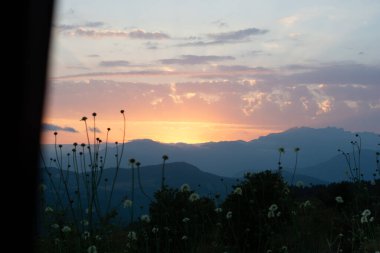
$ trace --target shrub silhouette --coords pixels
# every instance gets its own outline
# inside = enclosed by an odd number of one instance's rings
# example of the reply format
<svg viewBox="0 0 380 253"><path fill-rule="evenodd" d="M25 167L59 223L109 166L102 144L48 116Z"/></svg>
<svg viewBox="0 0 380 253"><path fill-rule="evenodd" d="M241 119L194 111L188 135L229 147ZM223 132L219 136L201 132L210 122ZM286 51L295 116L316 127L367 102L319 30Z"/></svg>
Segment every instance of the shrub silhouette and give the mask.
<svg viewBox="0 0 380 253"><path fill-rule="evenodd" d="M224 230L223 239L234 252L264 252L279 241L274 236L280 232L283 228L289 224L290 220L288 204L289 200L289 190L278 173L274 174L269 171L265 171L255 174L246 174L244 181L234 187L235 191L227 197L225 201L222 205L223 210L227 213L232 211L232 217L223 219L223 223ZM241 195L239 190L235 190L241 188Z"/></svg>

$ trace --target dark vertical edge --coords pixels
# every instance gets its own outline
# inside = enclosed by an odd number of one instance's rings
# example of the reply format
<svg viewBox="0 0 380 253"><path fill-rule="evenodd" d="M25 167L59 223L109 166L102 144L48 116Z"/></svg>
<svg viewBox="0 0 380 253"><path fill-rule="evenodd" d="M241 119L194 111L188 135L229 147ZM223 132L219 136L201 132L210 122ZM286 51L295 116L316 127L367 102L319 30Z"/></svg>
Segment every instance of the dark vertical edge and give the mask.
<svg viewBox="0 0 380 253"><path fill-rule="evenodd" d="M18 239L24 246L34 251L34 243L38 232L37 215L37 206L39 199L37 195L37 187L39 175L39 161L40 135L47 78L49 51L50 39L53 15L54 4L54 0L28 0L19 4L26 4L18 7L25 7L21 15L21 31L22 35L21 40L22 47L21 52L22 56L21 61L21 73L20 77L15 77L21 80L20 88L13 90L21 101L21 110L18 114L18 133L17 150L16 155L20 158L16 160L18 173L17 178L17 182L21 189L20 193L14 194L16 205L19 209L24 210L24 215L18 218L24 229L20 232L22 238Z"/></svg>

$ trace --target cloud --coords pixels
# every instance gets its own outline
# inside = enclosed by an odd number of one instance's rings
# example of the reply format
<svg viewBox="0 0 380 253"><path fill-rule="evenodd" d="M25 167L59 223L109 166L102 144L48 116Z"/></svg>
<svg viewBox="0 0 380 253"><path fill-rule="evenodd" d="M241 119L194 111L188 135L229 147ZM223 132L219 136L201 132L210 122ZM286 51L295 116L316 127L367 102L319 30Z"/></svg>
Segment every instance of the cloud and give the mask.
<svg viewBox="0 0 380 253"><path fill-rule="evenodd" d="M376 130L380 132L378 116L380 109L380 85L356 84L302 83L288 82L284 76L272 71L270 75L251 74L255 72L245 65L246 68L233 66L237 69L249 69L243 74L232 73L234 78L222 78L209 80L205 79L170 83L170 80L152 84L141 82L135 82L96 80L92 79L87 82L74 80L55 81L53 92L56 100L55 104L60 106L59 111L69 114L81 107L90 109L106 115L110 114L110 108L134 108L128 112L130 120L198 121L238 122L251 125L262 124L271 127L275 126L287 128L298 125L318 126L329 125L360 128L361 123L366 124L367 130ZM72 103L67 103L67 98L81 98ZM243 78L244 75L252 75L256 78Z"/></svg>
<svg viewBox="0 0 380 253"><path fill-rule="evenodd" d="M80 27L76 29L70 29L70 31L66 31L65 33L66 35L75 36L79 36L95 38L114 37L121 37L133 39L150 40L157 40L168 39L171 37L170 36L164 33L160 32L147 32L140 29L135 30L131 31L104 29L103 30L97 29L91 29Z"/></svg>
<svg viewBox="0 0 380 253"><path fill-rule="evenodd" d="M97 58L101 56L97 54L89 54L91 55L87 55L87 57L93 58Z"/></svg>
<svg viewBox="0 0 380 253"><path fill-rule="evenodd" d="M104 22L96 21L94 22L86 22L82 24L74 24L70 25L66 24L57 25L53 26L58 29L60 31L64 31L73 30L81 28L96 28L104 26L105 24Z"/></svg>
<svg viewBox="0 0 380 253"><path fill-rule="evenodd" d="M75 129L71 127L62 127L57 125L45 123L43 123L42 126L42 130L45 131L61 131L74 133L78 133L79 132Z"/></svg>
<svg viewBox="0 0 380 253"><path fill-rule="evenodd" d="M95 127L96 128L90 127L89 126L89 130L90 132L101 133L101 130L99 128Z"/></svg>
<svg viewBox="0 0 380 253"><path fill-rule="evenodd" d="M285 17L279 20L280 23L285 26L289 27L295 24L299 19L299 17L294 15L292 16Z"/></svg>
<svg viewBox="0 0 380 253"><path fill-rule="evenodd" d="M135 39L155 40L165 39L169 39L169 37L167 34L159 32L146 32L142 30L138 29L140 30L136 30L129 32L129 37Z"/></svg>
<svg viewBox="0 0 380 253"><path fill-rule="evenodd" d="M240 30L222 33L208 34L208 37L217 41L238 41L251 37L251 36L267 34L268 30L255 28L253 28L255 27L251 28Z"/></svg>
<svg viewBox="0 0 380 253"><path fill-rule="evenodd" d="M169 64L187 65L206 64L212 62L222 61L229 60L235 60L235 58L231 56L220 56L210 55L206 56L190 55L182 55L181 58L164 59L160 60L161 63L171 65Z"/></svg>
<svg viewBox="0 0 380 253"><path fill-rule="evenodd" d="M214 33L208 34L206 35L207 39L206 40L199 38L195 38L199 41L186 42L186 43L179 44L176 46L181 47L194 46L196 47L213 45L237 43L249 41L249 40L252 36L263 35L269 32L269 30L264 29L260 29L252 27L252 28L220 33Z"/></svg>
<svg viewBox="0 0 380 253"><path fill-rule="evenodd" d="M129 66L130 63L128 61L122 60L116 60L114 61L101 61L99 64L99 66L106 67L112 67L125 66Z"/></svg>
<svg viewBox="0 0 380 253"><path fill-rule="evenodd" d="M212 24L214 24L220 28L228 27L228 24L225 22L221 20L215 20L217 21L213 21Z"/></svg>
<svg viewBox="0 0 380 253"><path fill-rule="evenodd" d="M380 85L380 66L370 66L361 64L353 63L346 63L333 63L323 64L319 66L301 65L293 65L293 68L298 67L298 69L302 69L308 70L300 73L295 73L281 79L287 83L309 83L313 84L317 83L338 84L359 84Z"/></svg>
<svg viewBox="0 0 380 253"><path fill-rule="evenodd" d="M149 70L126 71L108 72L95 72L83 73L71 75L60 76L50 78L53 80L71 80L89 78L104 78L104 79L116 77L124 77L145 76L145 77L152 76L156 76L175 75L179 75L183 74L175 71L161 70L151 70L147 69Z"/></svg>

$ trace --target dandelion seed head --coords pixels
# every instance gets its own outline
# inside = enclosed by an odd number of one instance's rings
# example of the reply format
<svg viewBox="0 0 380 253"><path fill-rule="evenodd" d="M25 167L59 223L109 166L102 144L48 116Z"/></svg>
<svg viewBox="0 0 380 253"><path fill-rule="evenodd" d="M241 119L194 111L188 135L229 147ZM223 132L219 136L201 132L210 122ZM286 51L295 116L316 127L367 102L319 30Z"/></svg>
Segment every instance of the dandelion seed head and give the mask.
<svg viewBox="0 0 380 253"><path fill-rule="evenodd" d="M367 216L371 215L371 211L369 209L365 209L362 213L362 216Z"/></svg>
<svg viewBox="0 0 380 253"><path fill-rule="evenodd" d="M56 224L52 224L51 227L51 228L55 229L59 229L60 226L59 225L55 223Z"/></svg>
<svg viewBox="0 0 380 253"><path fill-rule="evenodd" d="M87 252L90 253L97 253L97 249L95 245L92 245L88 248Z"/></svg>
<svg viewBox="0 0 380 253"><path fill-rule="evenodd" d="M269 211L276 211L278 208L279 207L275 204L273 204L269 207Z"/></svg>
<svg viewBox="0 0 380 253"><path fill-rule="evenodd" d="M82 237L83 235L84 240L87 240L90 236L90 232L88 231L84 231Z"/></svg>
<svg viewBox="0 0 380 253"><path fill-rule="evenodd" d="M190 202L193 202L199 200L200 197L199 196L197 193L192 193L189 197Z"/></svg>
<svg viewBox="0 0 380 253"><path fill-rule="evenodd" d="M185 183L186 184L182 184L180 188L180 191L183 192L189 192L190 190L190 186L189 185Z"/></svg>
<svg viewBox="0 0 380 253"><path fill-rule="evenodd" d="M344 201L342 197L341 196L337 196L335 199L337 203L342 204L340 203L344 203Z"/></svg>
<svg viewBox="0 0 380 253"><path fill-rule="evenodd" d="M65 233L71 232L71 228L69 226L65 226L60 230Z"/></svg>
<svg viewBox="0 0 380 253"><path fill-rule="evenodd" d="M128 232L128 236L127 234L128 239L133 240L137 240L137 236L136 232L132 231Z"/></svg>
<svg viewBox="0 0 380 253"><path fill-rule="evenodd" d="M127 199L125 201L124 199L123 206L125 208L131 207L133 203L132 202L131 200Z"/></svg>
<svg viewBox="0 0 380 253"><path fill-rule="evenodd" d="M235 188L233 193L237 195L242 195L242 188L241 187L237 187Z"/></svg>
<svg viewBox="0 0 380 253"><path fill-rule="evenodd" d="M302 188L304 187L304 182L302 181L297 181L296 184L297 187Z"/></svg>
<svg viewBox="0 0 380 253"><path fill-rule="evenodd" d="M151 220L149 215L146 214L141 216L141 221L148 223L150 223Z"/></svg>

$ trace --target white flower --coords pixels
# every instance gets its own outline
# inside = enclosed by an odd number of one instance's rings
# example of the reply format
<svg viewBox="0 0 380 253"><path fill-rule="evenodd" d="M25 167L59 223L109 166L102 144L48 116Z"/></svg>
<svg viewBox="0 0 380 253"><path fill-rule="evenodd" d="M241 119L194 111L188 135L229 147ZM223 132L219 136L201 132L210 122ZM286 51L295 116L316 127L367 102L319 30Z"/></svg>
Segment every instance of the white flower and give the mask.
<svg viewBox="0 0 380 253"><path fill-rule="evenodd" d="M287 195L290 193L290 189L288 187L284 187L284 194Z"/></svg>
<svg viewBox="0 0 380 253"><path fill-rule="evenodd" d="M124 208L131 207L133 203L132 202L131 200L127 199L125 201L124 199L123 206Z"/></svg>
<svg viewBox="0 0 380 253"><path fill-rule="evenodd" d="M337 203L343 203L344 201L342 197L341 196L337 196L335 199Z"/></svg>
<svg viewBox="0 0 380 253"><path fill-rule="evenodd" d="M306 200L306 201L300 204L300 208L306 208L311 206L311 202L308 200Z"/></svg>
<svg viewBox="0 0 380 253"><path fill-rule="evenodd" d="M86 240L90 237L90 233L88 231L84 231L82 237L83 235L84 240Z"/></svg>
<svg viewBox="0 0 380 253"><path fill-rule="evenodd" d="M269 207L269 211L276 211L278 208L279 207L275 204L273 204Z"/></svg>
<svg viewBox="0 0 380 253"><path fill-rule="evenodd" d="M197 193L193 193L189 196L189 200L192 202L193 202L199 199L200 198L198 194Z"/></svg>
<svg viewBox="0 0 380 253"><path fill-rule="evenodd" d="M281 214L281 212L277 212L276 216L279 217Z"/></svg>
<svg viewBox="0 0 380 253"><path fill-rule="evenodd" d="M181 240L182 239L183 240L187 240L188 238L186 235L182 236Z"/></svg>
<svg viewBox="0 0 380 253"><path fill-rule="evenodd" d="M182 219L182 222L185 223L189 222L191 220L187 217L186 217Z"/></svg>
<svg viewBox="0 0 380 253"><path fill-rule="evenodd" d="M59 225L57 224L52 224L51 227L55 229L59 229Z"/></svg>
<svg viewBox="0 0 380 253"><path fill-rule="evenodd" d="M87 251L89 253L97 253L97 249L95 245L93 245L89 247Z"/></svg>
<svg viewBox="0 0 380 253"><path fill-rule="evenodd" d="M371 211L369 209L365 209L362 213L362 216L366 216L366 217L370 215L371 215Z"/></svg>
<svg viewBox="0 0 380 253"><path fill-rule="evenodd" d="M137 240L137 236L135 232L133 231L128 232L128 236L127 234L128 239L133 240Z"/></svg>
<svg viewBox="0 0 380 253"><path fill-rule="evenodd" d="M374 221L374 217L370 217L369 222L373 222Z"/></svg>
<svg viewBox="0 0 380 253"><path fill-rule="evenodd" d="M228 211L226 215L226 217L227 219L231 219L232 217L232 211Z"/></svg>
<svg viewBox="0 0 380 253"><path fill-rule="evenodd" d="M154 227L152 229L152 233L156 234L157 232L158 234L159 228L155 227Z"/></svg>
<svg viewBox="0 0 380 253"><path fill-rule="evenodd" d="M216 208L214 211L217 213L221 213L223 211L222 208L218 207L220 208Z"/></svg>
<svg viewBox="0 0 380 253"><path fill-rule="evenodd" d="M71 232L71 228L69 226L65 226L60 230L65 233Z"/></svg>
<svg viewBox="0 0 380 253"><path fill-rule="evenodd" d="M53 208L52 208L49 206L48 205L45 209L45 212L48 213L54 212Z"/></svg>
<svg viewBox="0 0 380 253"><path fill-rule="evenodd" d="M302 188L304 187L304 182L302 181L297 181L296 184L297 187Z"/></svg>
<svg viewBox="0 0 380 253"><path fill-rule="evenodd" d="M149 215L146 214L141 216L141 221L148 223L150 223L151 220Z"/></svg>
<svg viewBox="0 0 380 253"><path fill-rule="evenodd" d="M236 187L233 192L233 194L240 195L242 195L242 188L240 187Z"/></svg>
<svg viewBox="0 0 380 253"><path fill-rule="evenodd" d="M367 223L368 221L367 216L362 216L361 219L361 223Z"/></svg>
<svg viewBox="0 0 380 253"><path fill-rule="evenodd" d="M103 239L102 238L100 235L96 235L95 238L98 242L99 241Z"/></svg>
<svg viewBox="0 0 380 253"><path fill-rule="evenodd" d="M163 228L165 231L170 231L170 228L166 226Z"/></svg>
<svg viewBox="0 0 380 253"><path fill-rule="evenodd" d="M183 192L189 192L190 190L190 186L187 184L182 184L180 188L180 191Z"/></svg>
<svg viewBox="0 0 380 253"><path fill-rule="evenodd" d="M269 219L270 218L274 218L275 216L275 215L274 211L269 210L267 215Z"/></svg>
<svg viewBox="0 0 380 253"><path fill-rule="evenodd" d="M341 233L337 235L340 237L343 237L343 234Z"/></svg>

